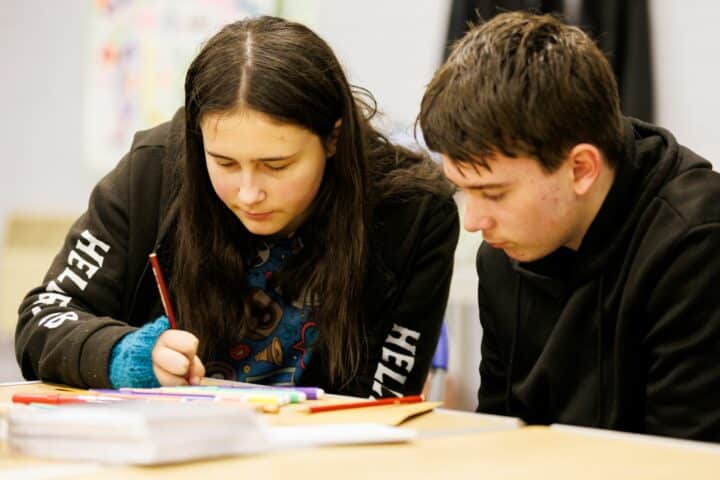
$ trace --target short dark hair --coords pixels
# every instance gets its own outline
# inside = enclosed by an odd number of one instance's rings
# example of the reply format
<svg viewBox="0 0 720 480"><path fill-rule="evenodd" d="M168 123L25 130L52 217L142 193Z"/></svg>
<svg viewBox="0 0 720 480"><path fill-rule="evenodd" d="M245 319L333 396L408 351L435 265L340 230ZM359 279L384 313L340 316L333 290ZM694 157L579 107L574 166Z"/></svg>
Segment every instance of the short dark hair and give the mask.
<svg viewBox="0 0 720 480"><path fill-rule="evenodd" d="M445 155L455 162L477 164L487 168L487 161L496 151L512 158L522 154L536 157L546 171L552 172L559 167L571 147L579 143L591 143L601 150L607 163L614 168L619 160L622 142L622 117L616 80L608 62L594 42L579 28L567 25L552 15L539 15L527 12L512 12L498 15L488 22L474 27L455 44L448 59L435 74L424 95L418 120L428 147Z"/></svg>

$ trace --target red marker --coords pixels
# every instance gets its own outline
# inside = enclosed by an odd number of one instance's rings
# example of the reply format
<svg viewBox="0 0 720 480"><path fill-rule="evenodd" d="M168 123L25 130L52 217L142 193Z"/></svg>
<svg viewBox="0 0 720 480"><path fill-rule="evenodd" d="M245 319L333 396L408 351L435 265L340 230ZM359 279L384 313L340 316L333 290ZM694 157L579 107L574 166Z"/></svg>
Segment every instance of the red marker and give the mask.
<svg viewBox="0 0 720 480"><path fill-rule="evenodd" d="M421 395L415 395L413 396L397 397L366 401L313 406L308 407L305 411L308 413L318 413L325 412L348 409L398 404L417 403L424 401L424 397Z"/></svg>
<svg viewBox="0 0 720 480"><path fill-rule="evenodd" d="M122 399L116 398L93 395L78 395L56 394L44 394L22 393L17 393L12 396L12 403L29 404L34 404L32 403L59 405L66 404L93 403L106 403L116 401L122 401Z"/></svg>

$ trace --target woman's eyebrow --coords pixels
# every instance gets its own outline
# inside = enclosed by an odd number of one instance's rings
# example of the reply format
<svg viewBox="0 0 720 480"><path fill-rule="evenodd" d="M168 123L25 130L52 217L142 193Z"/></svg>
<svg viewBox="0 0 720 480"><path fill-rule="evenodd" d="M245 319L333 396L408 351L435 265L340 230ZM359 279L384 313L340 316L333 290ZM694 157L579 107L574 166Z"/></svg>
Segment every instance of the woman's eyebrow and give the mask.
<svg viewBox="0 0 720 480"><path fill-rule="evenodd" d="M275 162L279 161L288 160L296 154L289 154L291 155L282 156L266 157L254 159L257 161L264 162ZM238 160L232 157L225 155L209 151L210 150L205 150L206 154L214 157L236 162L238 162Z"/></svg>

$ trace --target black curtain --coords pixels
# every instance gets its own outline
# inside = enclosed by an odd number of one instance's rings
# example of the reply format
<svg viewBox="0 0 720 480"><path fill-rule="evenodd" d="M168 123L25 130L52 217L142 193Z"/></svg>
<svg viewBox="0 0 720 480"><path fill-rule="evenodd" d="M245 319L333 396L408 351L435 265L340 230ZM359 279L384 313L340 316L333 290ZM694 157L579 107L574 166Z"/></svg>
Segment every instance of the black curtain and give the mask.
<svg viewBox="0 0 720 480"><path fill-rule="evenodd" d="M623 113L652 123L654 114L653 99L652 64L650 50L650 28L647 0L583 0L581 8L580 26L593 37L608 59L617 77ZM453 0L448 29L446 49L446 57L453 42L461 37L468 29L468 22L477 23L479 19L488 20L496 14L506 11L530 9L540 13L564 13L564 0Z"/></svg>

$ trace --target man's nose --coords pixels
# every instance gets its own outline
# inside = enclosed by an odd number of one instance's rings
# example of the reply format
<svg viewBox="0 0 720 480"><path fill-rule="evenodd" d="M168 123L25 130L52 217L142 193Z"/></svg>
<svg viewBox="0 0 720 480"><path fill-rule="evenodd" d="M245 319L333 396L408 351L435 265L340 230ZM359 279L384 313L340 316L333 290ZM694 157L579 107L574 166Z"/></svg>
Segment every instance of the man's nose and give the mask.
<svg viewBox="0 0 720 480"><path fill-rule="evenodd" d="M492 216L471 203L467 203L464 219L464 227L467 231L472 232L485 231L490 230L495 227L496 223Z"/></svg>

